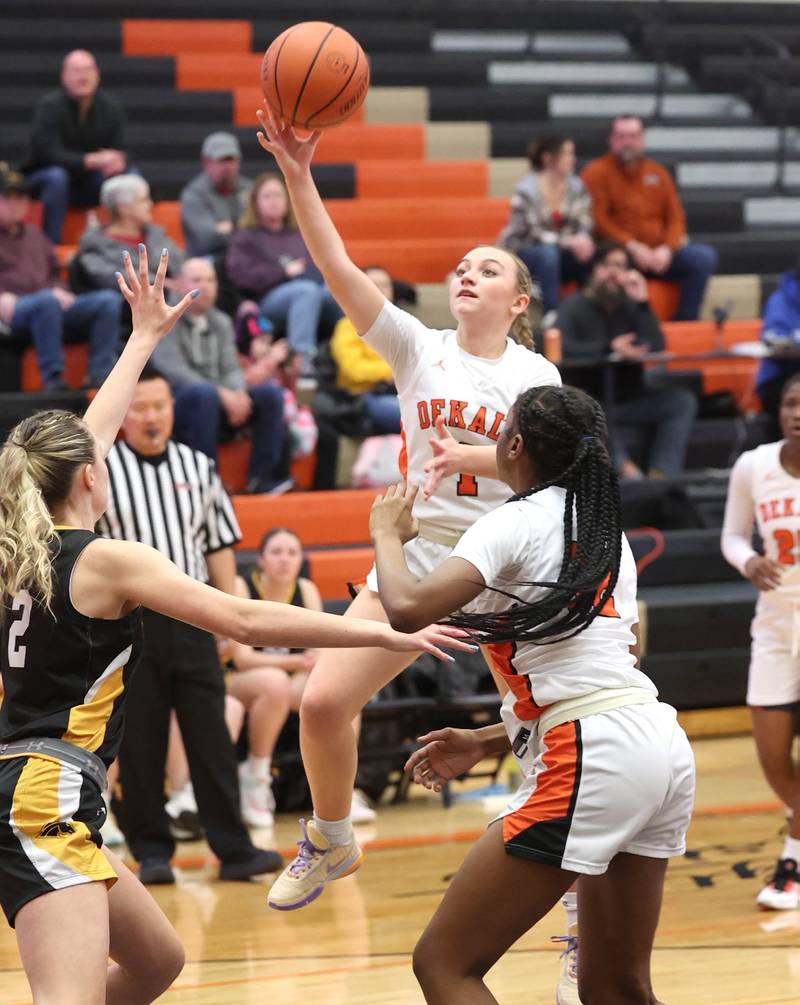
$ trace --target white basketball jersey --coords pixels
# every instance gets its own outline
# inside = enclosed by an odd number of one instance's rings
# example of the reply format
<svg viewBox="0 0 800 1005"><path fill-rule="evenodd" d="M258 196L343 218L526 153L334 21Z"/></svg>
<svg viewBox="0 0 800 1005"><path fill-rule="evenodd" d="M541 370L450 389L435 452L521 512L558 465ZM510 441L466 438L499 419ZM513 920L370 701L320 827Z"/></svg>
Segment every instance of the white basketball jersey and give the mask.
<svg viewBox="0 0 800 1005"><path fill-rule="evenodd" d="M800 480L789 474L780 463L780 453L784 440L760 446L751 452L752 460L751 490L756 524L764 546L764 554L769 558L785 566L792 566L800 563Z"/></svg>
<svg viewBox="0 0 800 1005"><path fill-rule="evenodd" d="M780 463L780 453L785 440L760 446L740 457L736 465L750 468L750 487L754 519L762 541L765 556L785 567L785 581L772 591L759 591L757 609L762 610L767 607L800 604L800 577L790 573L793 567L800 565L800 480L789 474Z"/></svg>
<svg viewBox="0 0 800 1005"><path fill-rule="evenodd" d="M537 720L548 706L558 701L578 697L601 689L639 687L656 694L656 687L636 666L630 648L636 641L631 627L638 621L636 567L627 539L623 536L621 564L613 596L588 628L571 638L546 644L508 642L490 646L493 661L511 689L503 702L503 720L513 737L516 725ZM508 592L527 603L542 597L547 588L526 586L531 581L556 581L562 564L565 490L552 487L518 501L507 503L480 518L464 535L455 548L452 556L465 559L478 569L487 585ZM466 609L471 612L493 612L507 610L514 602L502 594L486 588Z"/></svg>
<svg viewBox="0 0 800 1005"><path fill-rule="evenodd" d="M434 330L387 301L375 322L364 337L368 344L385 358L392 368L399 397L406 455L401 458L401 469L411 483L423 486L427 478L422 469L431 456L430 439L439 437L434 424L441 414L452 436L461 442L481 446L495 443L511 406L521 392L535 385L560 385L559 370L540 355L508 339L505 353L495 360L476 357L459 348L455 330ZM447 477L427 502L419 494L413 511L417 517L459 531L466 529L481 515L501 504L511 493L508 487L497 479L476 478L466 473Z"/></svg>

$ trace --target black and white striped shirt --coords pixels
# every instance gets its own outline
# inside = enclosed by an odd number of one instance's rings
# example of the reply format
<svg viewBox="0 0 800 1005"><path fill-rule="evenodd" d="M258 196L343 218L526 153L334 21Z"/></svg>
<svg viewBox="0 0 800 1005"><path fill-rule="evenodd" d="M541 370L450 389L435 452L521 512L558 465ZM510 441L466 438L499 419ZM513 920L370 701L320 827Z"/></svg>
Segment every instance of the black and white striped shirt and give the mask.
<svg viewBox="0 0 800 1005"><path fill-rule="evenodd" d="M109 475L109 505L96 527L99 533L108 538L141 542L155 548L170 559L181 571L202 582L209 581L205 555L236 544L241 535L231 501L220 480L214 462L201 452L170 440L165 453L152 457L138 454L123 441L118 441L106 457Z"/></svg>

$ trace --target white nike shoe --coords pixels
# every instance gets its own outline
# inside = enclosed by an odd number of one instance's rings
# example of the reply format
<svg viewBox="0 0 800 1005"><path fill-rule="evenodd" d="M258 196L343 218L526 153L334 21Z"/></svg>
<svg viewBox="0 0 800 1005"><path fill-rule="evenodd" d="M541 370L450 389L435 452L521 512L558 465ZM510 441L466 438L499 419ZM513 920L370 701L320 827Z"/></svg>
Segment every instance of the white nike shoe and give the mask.
<svg viewBox="0 0 800 1005"><path fill-rule="evenodd" d="M798 864L794 859L786 858L778 860L773 879L758 894L756 901L760 908L766 910L796 910L800 905L800 882L798 882Z"/></svg>
<svg viewBox="0 0 800 1005"><path fill-rule="evenodd" d="M252 772L246 761L239 766L240 795L242 818L246 826L258 829L272 829L274 825L275 800L271 788L271 778L259 777Z"/></svg>
<svg viewBox="0 0 800 1005"><path fill-rule="evenodd" d="M363 854L354 839L344 846L331 846L329 842L318 830L312 822L307 823L301 819L302 839L298 843L298 853L281 874L270 889L268 896L268 905L274 909L287 911L304 907L319 897L327 883L348 875L357 870L363 859Z"/></svg>
<svg viewBox="0 0 800 1005"><path fill-rule="evenodd" d="M358 790L354 790L352 797L350 815L351 823L356 824L374 822L377 818L377 813L370 805L365 796Z"/></svg>

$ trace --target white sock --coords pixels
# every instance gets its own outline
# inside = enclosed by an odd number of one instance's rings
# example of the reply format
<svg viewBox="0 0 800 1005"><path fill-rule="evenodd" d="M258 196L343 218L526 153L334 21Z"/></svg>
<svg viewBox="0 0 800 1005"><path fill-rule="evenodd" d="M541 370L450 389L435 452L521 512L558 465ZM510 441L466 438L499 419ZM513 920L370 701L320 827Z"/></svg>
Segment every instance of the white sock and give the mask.
<svg viewBox="0 0 800 1005"><path fill-rule="evenodd" d="M578 914L577 891L569 891L561 897L561 903L565 910L567 917L567 921L568 929L577 924L578 918Z"/></svg>
<svg viewBox="0 0 800 1005"><path fill-rule="evenodd" d="M248 772L254 777L263 780L269 779L271 768L271 757L256 758L251 755L248 759Z"/></svg>
<svg viewBox="0 0 800 1005"><path fill-rule="evenodd" d="M800 865L800 838L794 838L786 836L782 855L782 859L791 858Z"/></svg>
<svg viewBox="0 0 800 1005"><path fill-rule="evenodd" d="M329 841L332 846L343 846L349 844L354 838L352 823L349 815L342 819L334 821L325 821L318 817L315 812L313 820L315 826L324 837Z"/></svg>

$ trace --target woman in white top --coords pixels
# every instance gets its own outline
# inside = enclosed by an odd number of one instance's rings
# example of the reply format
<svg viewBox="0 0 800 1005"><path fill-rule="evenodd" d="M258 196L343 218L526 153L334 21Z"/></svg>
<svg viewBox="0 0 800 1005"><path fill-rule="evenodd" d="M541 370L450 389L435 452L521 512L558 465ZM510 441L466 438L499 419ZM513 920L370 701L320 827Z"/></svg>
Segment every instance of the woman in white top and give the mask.
<svg viewBox="0 0 800 1005"><path fill-rule="evenodd" d="M492 650L509 686L502 705L502 724L474 730L442 730L421 739L426 743L408 762L416 780L434 790L493 753L514 751L524 780L507 807L470 852L415 950L414 969L429 1003L495 1002L482 977L518 938L543 917L577 878L581 946L576 989L582 1001L653 1005L649 959L658 918L667 859L683 854L694 793L693 755L673 708L657 701L655 685L637 668L635 655L636 569L622 532L617 478L605 445L605 426L600 406L576 388L531 387L518 398L496 446L499 473L515 493L506 504L476 520L444 563L423 579L409 571L401 545L418 531L411 509L416 487L394 487L374 503L370 523L383 604L393 625L408 627L429 617L452 615L451 622L478 632Z"/></svg>
<svg viewBox="0 0 800 1005"><path fill-rule="evenodd" d="M800 904L800 886L796 877L800 858L800 765L792 754L800 691L800 487L800 373L788 379L782 391L778 416L784 439L741 454L731 472L721 543L724 558L759 590L751 632L752 641L747 698L751 711L754 737L761 765L769 784L792 813L790 829L772 879L758 894L757 903L766 909L796 909ZM754 523L761 539L763 554L752 548Z"/></svg>
<svg viewBox="0 0 800 1005"><path fill-rule="evenodd" d="M311 255L333 295L358 332L391 364L400 402L405 442L403 465L412 481L424 481L424 467L431 457L431 438L441 445L444 477L436 493L416 502L421 536L407 548L408 562L422 576L446 559L462 533L480 516L503 501L508 492L498 480L494 447L515 397L529 386L561 383L556 368L528 348L531 343L526 314L531 288L530 273L515 256L496 247L472 248L457 265L450 289L450 304L458 329L436 332L387 301L371 280L351 261L312 181L310 165L320 134L299 141L292 129L259 113L264 132L258 136L262 147L274 156L283 172L297 223ZM322 653L305 690L300 710L301 748L314 803L314 820L305 831L298 855L270 889L269 904L278 910L300 908L320 895L325 883L357 868L362 858L354 839L349 813L358 752L351 723L369 699L412 661L376 650L369 653ZM374 569L347 614L384 619Z"/></svg>

